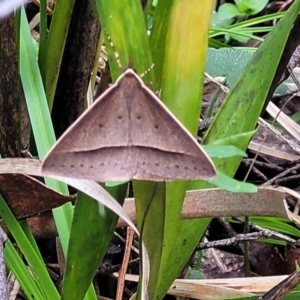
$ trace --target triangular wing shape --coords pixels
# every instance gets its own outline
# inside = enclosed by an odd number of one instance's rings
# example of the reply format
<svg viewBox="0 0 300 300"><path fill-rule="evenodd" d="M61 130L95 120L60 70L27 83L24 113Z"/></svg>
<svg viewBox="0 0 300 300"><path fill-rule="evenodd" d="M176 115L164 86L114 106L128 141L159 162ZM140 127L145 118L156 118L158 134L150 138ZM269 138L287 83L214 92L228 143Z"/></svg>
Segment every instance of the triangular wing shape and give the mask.
<svg viewBox="0 0 300 300"><path fill-rule="evenodd" d="M43 162L42 173L62 176L89 179L99 181L116 181L134 179L162 181L181 179L191 179L210 178L215 176L215 170L211 161L192 136L176 119L168 109L143 83L133 70L129 69L119 77L116 83L103 94L98 99L66 132L53 147Z"/></svg>

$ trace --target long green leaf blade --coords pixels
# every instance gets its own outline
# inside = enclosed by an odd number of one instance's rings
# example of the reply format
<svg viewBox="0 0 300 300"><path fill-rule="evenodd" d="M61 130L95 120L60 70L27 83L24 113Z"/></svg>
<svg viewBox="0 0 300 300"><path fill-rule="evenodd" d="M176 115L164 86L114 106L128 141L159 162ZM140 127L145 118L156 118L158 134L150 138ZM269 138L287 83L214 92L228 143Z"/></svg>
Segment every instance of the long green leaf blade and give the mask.
<svg viewBox="0 0 300 300"><path fill-rule="evenodd" d="M32 247L31 243L27 238L19 224L10 210L2 196L0 194L0 212L1 216L18 244L18 246L24 255L30 267L37 284L41 287L43 292L46 299L60 299L59 294L52 281L46 267L39 254L36 253L36 249Z"/></svg>

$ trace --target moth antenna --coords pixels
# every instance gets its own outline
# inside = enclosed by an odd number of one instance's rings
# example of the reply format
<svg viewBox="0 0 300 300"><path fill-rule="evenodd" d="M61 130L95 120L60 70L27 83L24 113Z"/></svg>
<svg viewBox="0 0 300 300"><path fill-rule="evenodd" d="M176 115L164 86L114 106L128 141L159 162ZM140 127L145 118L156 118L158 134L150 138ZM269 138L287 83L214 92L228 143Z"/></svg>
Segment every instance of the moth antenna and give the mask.
<svg viewBox="0 0 300 300"><path fill-rule="evenodd" d="M107 38L108 41L113 50L115 57L117 63L120 69L123 70L122 63L121 65L120 57L117 51L116 50L111 38L107 29L107 28L104 27L104 30L106 34Z"/></svg>
<svg viewBox="0 0 300 300"><path fill-rule="evenodd" d="M118 53L116 50L111 38L108 31L106 27L104 27L104 30L106 34L107 38L108 41L114 52L115 58L117 63L120 68L120 69L124 70L121 63L119 54ZM151 66L142 73L139 75L141 79L142 78L154 68L154 62ZM128 65L127 69L128 68L132 69L137 73L133 66L133 61L131 57L129 57Z"/></svg>
<svg viewBox="0 0 300 300"><path fill-rule="evenodd" d="M142 78L154 68L154 62L151 66L142 73L140 75L141 79Z"/></svg>

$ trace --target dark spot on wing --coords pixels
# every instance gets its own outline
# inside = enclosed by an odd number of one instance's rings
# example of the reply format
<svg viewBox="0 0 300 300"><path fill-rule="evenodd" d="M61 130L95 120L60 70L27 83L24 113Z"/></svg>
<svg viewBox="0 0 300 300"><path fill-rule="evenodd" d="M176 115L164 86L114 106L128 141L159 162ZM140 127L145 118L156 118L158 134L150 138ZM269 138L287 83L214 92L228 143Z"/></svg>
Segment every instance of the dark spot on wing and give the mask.
<svg viewBox="0 0 300 300"><path fill-rule="evenodd" d="M142 118L139 114L137 117L138 121L139 120Z"/></svg>
<svg viewBox="0 0 300 300"><path fill-rule="evenodd" d="M154 127L155 129L159 129L159 125L157 123Z"/></svg>
<svg viewBox="0 0 300 300"><path fill-rule="evenodd" d="M124 117L122 115L118 115L118 117L116 117L120 120Z"/></svg>
<svg viewBox="0 0 300 300"><path fill-rule="evenodd" d="M179 169L179 165L175 165L175 168L178 169Z"/></svg>
<svg viewBox="0 0 300 300"><path fill-rule="evenodd" d="M98 126L99 128L103 128L104 126L104 124L99 123Z"/></svg>

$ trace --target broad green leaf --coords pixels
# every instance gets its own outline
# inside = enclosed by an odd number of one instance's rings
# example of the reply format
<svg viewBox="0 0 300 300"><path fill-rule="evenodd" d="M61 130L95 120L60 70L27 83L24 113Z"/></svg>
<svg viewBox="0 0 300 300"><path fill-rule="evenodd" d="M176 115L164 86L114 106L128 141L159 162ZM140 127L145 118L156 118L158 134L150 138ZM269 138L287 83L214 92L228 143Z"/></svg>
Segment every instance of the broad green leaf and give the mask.
<svg viewBox="0 0 300 300"><path fill-rule="evenodd" d="M246 143L250 140L257 131L258 130L254 130L247 132L243 133L239 133L228 137L217 140L211 143L210 145L231 145L236 147L239 149ZM206 146L204 145L204 147L208 147Z"/></svg>
<svg viewBox="0 0 300 300"><path fill-rule="evenodd" d="M239 193L255 193L257 192L257 188L255 185L245 182L238 181L218 171L217 172L217 178L210 180L205 180L209 183L220 188L222 188L229 191Z"/></svg>
<svg viewBox="0 0 300 300"><path fill-rule="evenodd" d="M78 191L76 201L67 258L62 291L62 299L82 299L94 277L99 266L105 254L111 240L118 218L116 214L90 197ZM122 206L126 189L126 185L122 185L123 189L118 189L120 195L114 195L119 201ZM103 208L99 208L100 204Z"/></svg>
<svg viewBox="0 0 300 300"><path fill-rule="evenodd" d="M123 181L119 182L107 182L105 183L105 187L112 187L121 185L126 183L129 181Z"/></svg>
<svg viewBox="0 0 300 300"><path fill-rule="evenodd" d="M245 152L234 146L223 146L209 145L205 145L207 146L203 146L203 148L210 157L225 158L231 157L234 156L240 156L247 157L247 155Z"/></svg>
<svg viewBox="0 0 300 300"><path fill-rule="evenodd" d="M148 68L152 67L151 55L149 48L149 43L146 31L146 27L143 13L141 3L135 0L123 1L121 2L116 0L107 2L108 1L98 0L96 3L97 10L102 26L110 64L110 69L113 80L116 80L119 75L129 66L130 60L137 74L141 74L148 70L142 80L147 84L152 82L152 88L154 83L153 70ZM119 66L115 56L115 51L118 55L122 66ZM112 41L114 49L112 48L108 39L108 38Z"/></svg>
<svg viewBox="0 0 300 300"><path fill-rule="evenodd" d="M208 132L205 141L210 142L237 134L253 130L259 116L273 78L270 74L274 74L281 56L288 34L292 27L295 19L299 10L299 1L296 1L289 11L284 16L269 35L266 40L253 56L234 87L221 107ZM165 238L162 259L157 280L156 295L157 299L160 299L171 283L171 277L180 272L194 248L196 244L203 234L209 222L209 219L193 220L179 220L175 218L173 213L169 213L169 209L177 205L175 195L167 204L166 209ZM218 169L228 175L233 176L240 162L241 157L234 157L225 161L217 160L217 165ZM190 189L197 189L207 187L206 183L200 182L192 182L188 185ZM172 187L174 196L180 189L178 185L167 184L167 193L169 187ZM250 141L244 140L244 145L238 148L245 149ZM186 43L185 57L189 57L186 51L191 48ZM177 45L173 46L168 45L170 50L177 49ZM178 60L173 57L172 64ZM181 19L180 26L185 22ZM188 30L184 31L187 35ZM268 63L272 60L272 64ZM162 282L159 278L163 278ZM198 26L191 26L195 28Z"/></svg>
<svg viewBox="0 0 300 300"><path fill-rule="evenodd" d="M150 39L155 66L155 72L157 81L161 87L161 99L192 134L196 134L198 120L200 113L203 75L205 65L208 40L208 31L213 4L212 2L204 2L200 7L198 1L191 1L187 3L180 1L159 1L156 10L155 21ZM155 240L158 248L158 253L152 261L150 257L152 272L149 283L151 299L161 299L168 288L184 266L189 258L198 239L197 232L189 234L182 232L179 227L181 222L179 218L183 200L187 186L187 182L166 183L165 199L156 202L157 207L161 206L159 218L154 214L148 214L149 221L145 228L150 239ZM163 219L164 225L160 230L159 238L155 237L155 232L151 233L151 227L160 225ZM159 262L159 255L162 248L162 254ZM200 224L198 231L203 230Z"/></svg>
<svg viewBox="0 0 300 300"><path fill-rule="evenodd" d="M259 0L261 1L253 0L235 0L235 2L239 10L245 12L245 14L253 15L258 13L262 11L268 3L270 1L266 0Z"/></svg>
<svg viewBox="0 0 300 300"><path fill-rule="evenodd" d="M226 77L226 84L231 88L240 76L241 73L251 58L254 53L247 51L239 49L225 48L218 49L218 50L210 48L208 51L207 61L206 68L206 72L213 77L222 76Z"/></svg>
<svg viewBox="0 0 300 300"><path fill-rule="evenodd" d="M222 13L217 13L219 12L214 11L212 16L211 25L212 28L221 28L226 27L233 23L233 19L231 18L226 18L226 16L223 16Z"/></svg>
<svg viewBox="0 0 300 300"><path fill-rule="evenodd" d="M218 10L218 15L219 13L220 18L225 19L231 19L235 17L240 15L244 15L237 7L237 6L231 3L225 3L221 5Z"/></svg>

